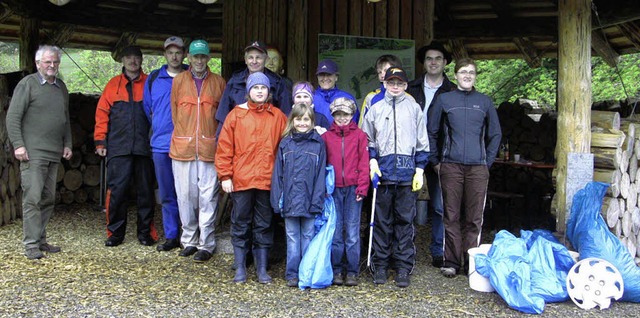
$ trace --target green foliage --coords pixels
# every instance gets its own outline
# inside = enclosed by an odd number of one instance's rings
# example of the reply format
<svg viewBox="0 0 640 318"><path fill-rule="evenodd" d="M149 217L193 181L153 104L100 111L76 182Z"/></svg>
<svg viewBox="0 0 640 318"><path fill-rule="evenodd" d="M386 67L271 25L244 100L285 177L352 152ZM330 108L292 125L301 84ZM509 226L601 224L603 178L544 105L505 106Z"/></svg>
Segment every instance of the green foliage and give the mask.
<svg viewBox="0 0 640 318"><path fill-rule="evenodd" d="M0 42L0 74L18 71L19 69L18 43Z"/></svg>

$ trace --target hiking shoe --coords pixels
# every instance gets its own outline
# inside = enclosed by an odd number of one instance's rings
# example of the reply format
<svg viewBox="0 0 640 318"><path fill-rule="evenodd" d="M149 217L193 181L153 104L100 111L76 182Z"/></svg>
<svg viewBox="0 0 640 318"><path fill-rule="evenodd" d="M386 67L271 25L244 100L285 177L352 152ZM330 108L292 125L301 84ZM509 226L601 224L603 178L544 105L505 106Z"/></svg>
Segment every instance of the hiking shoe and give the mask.
<svg viewBox="0 0 640 318"><path fill-rule="evenodd" d="M386 270L376 270L374 274L373 283L376 284L385 284L387 281L387 274Z"/></svg>
<svg viewBox="0 0 640 318"><path fill-rule="evenodd" d="M337 273L335 274L334 274L332 283L333 285L337 285L339 286L344 284L343 276L342 273Z"/></svg>
<svg viewBox="0 0 640 318"><path fill-rule="evenodd" d="M451 267L441 267L440 270L442 275L448 278L452 278L456 276L456 269Z"/></svg>
<svg viewBox="0 0 640 318"><path fill-rule="evenodd" d="M290 287L298 287L299 279L297 278L292 278L287 281L287 286Z"/></svg>
<svg viewBox="0 0 640 318"><path fill-rule="evenodd" d="M180 247L180 243L178 239L167 239L165 242L160 244L156 246L157 251L169 251L176 248Z"/></svg>
<svg viewBox="0 0 640 318"><path fill-rule="evenodd" d="M44 243L39 246L39 250L44 252L51 253L57 253L61 251L61 248L57 246L52 245L48 243Z"/></svg>
<svg viewBox="0 0 640 318"><path fill-rule="evenodd" d="M205 262L209 260L212 256L212 253L209 252L205 250L198 250L196 254L195 252L194 259L194 261L197 262Z"/></svg>
<svg viewBox="0 0 640 318"><path fill-rule="evenodd" d="M25 250L25 256L29 259L33 260L36 259L40 259L44 257L44 255L40 249L38 248L29 248Z"/></svg>
<svg viewBox="0 0 640 318"><path fill-rule="evenodd" d="M432 266L437 268L441 268L444 267L444 257L440 255L441 256L432 256Z"/></svg>
<svg viewBox="0 0 640 318"><path fill-rule="evenodd" d="M409 274L406 272L402 271L397 274L395 278L396 284L397 287L404 288L408 287L410 285L410 281Z"/></svg>
<svg viewBox="0 0 640 318"><path fill-rule="evenodd" d="M358 284L358 280L356 275L354 274L348 274L345 281L345 286L357 286Z"/></svg>

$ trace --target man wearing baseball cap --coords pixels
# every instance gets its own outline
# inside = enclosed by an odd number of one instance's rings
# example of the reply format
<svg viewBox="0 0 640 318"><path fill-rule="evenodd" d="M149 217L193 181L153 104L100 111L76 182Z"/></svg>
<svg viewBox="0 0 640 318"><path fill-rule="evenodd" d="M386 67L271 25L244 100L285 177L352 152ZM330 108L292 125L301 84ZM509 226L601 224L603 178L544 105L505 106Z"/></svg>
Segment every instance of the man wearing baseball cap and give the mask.
<svg viewBox="0 0 640 318"><path fill-rule="evenodd" d="M409 277L415 263L416 250L413 241L414 232L413 221L415 216L416 192L423 186L423 171L428 159L429 146L427 131L420 107L411 96L405 93L408 80L406 73L402 68L394 66L387 70L384 77L385 95L383 99L373 104L365 116L362 129L368 136L370 176L373 181L376 174L380 180L375 205L375 219L373 239L372 269L374 273L373 284L386 284L389 266L395 266L395 282L398 287L408 287L410 283Z"/></svg>
<svg viewBox="0 0 640 318"><path fill-rule="evenodd" d="M268 47L261 41L253 41L244 48L244 61L247 67L246 69L234 73L228 82L214 118L219 122L217 136L227 115L235 106L246 102L246 80L249 75L258 72L262 72L268 77L271 84L270 90L272 97L271 103L288 115L292 108L291 88L283 78L265 67L266 62L268 58Z"/></svg>
<svg viewBox="0 0 640 318"><path fill-rule="evenodd" d="M339 89L336 84L339 76L338 65L332 60L326 59L321 61L318 65L316 73L318 83L318 87L314 93L314 109L317 113L321 113L327 118L329 122L333 122L333 117L330 108L330 104L337 98L342 97L350 99L355 102L355 98L347 92ZM352 119L357 123L359 116L359 111L357 109Z"/></svg>
<svg viewBox="0 0 640 318"><path fill-rule="evenodd" d="M193 40L189 46L188 57L190 65L189 70L176 75L171 92L171 112L174 125L169 154L171 158L180 217L182 228L181 242L184 248L178 255L188 257L194 254L193 259L197 262L205 262L211 258L216 245L214 230L219 188L214 161L216 146L215 138L217 123L214 117L225 86L225 80L219 75L211 72L207 64L210 59L209 44L203 40Z"/></svg>
<svg viewBox="0 0 640 318"><path fill-rule="evenodd" d="M96 109L95 119L94 140L97 154L106 158L107 174L107 193L106 204L107 226L107 239L104 246L114 247L123 243L126 231L128 189L132 178L136 184L138 217L137 236L141 245L150 246L156 244L157 234L153 221L155 202L153 187L153 177L149 133L151 127L143 106L143 91L147 76L140 67L143 59L141 49L136 46L128 46L122 52L123 71L108 82L104 89Z"/></svg>
<svg viewBox="0 0 640 318"><path fill-rule="evenodd" d="M426 126L428 122L428 111L440 94L454 90L456 86L450 81L444 73L444 67L452 61L451 55L440 42L432 42L418 50L416 60L422 61L425 73L408 84L407 92L413 96L423 111ZM426 195L418 195L416 222L421 223L427 223L427 217L431 218L432 225L430 251L432 258L432 266L439 268L444 264L443 254L444 248L444 227L443 218L444 212L442 194L439 178L432 165L428 163L425 173L429 201L427 206Z"/></svg>
<svg viewBox="0 0 640 318"><path fill-rule="evenodd" d="M188 68L183 62L185 55L185 51L183 39L177 36L171 36L165 40L163 48L166 64L150 73L144 86L144 92L143 103L145 112L152 126L151 148L159 194L162 206L162 217L164 233L166 241L157 246L157 251L169 251L180 246L179 234L180 230L180 220L174 182L174 178L172 170L172 162L169 156L169 150L172 132L174 128L171 115L170 97L173 80L176 76Z"/></svg>

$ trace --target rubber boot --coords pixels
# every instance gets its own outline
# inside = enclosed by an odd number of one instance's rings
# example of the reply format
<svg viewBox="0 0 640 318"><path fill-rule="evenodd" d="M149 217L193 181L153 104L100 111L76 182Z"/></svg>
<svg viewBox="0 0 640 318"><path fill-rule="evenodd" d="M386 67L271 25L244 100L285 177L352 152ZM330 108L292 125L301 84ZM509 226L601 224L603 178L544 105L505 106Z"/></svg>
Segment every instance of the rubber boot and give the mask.
<svg viewBox="0 0 640 318"><path fill-rule="evenodd" d="M233 281L235 283L242 283L246 282L247 277L246 270L246 250L242 248L234 247L234 265L236 272Z"/></svg>
<svg viewBox="0 0 640 318"><path fill-rule="evenodd" d="M268 249L255 249L253 250L255 265L256 263L256 271L258 278L259 283L266 284L272 282L272 278L268 275L267 271L268 255Z"/></svg>

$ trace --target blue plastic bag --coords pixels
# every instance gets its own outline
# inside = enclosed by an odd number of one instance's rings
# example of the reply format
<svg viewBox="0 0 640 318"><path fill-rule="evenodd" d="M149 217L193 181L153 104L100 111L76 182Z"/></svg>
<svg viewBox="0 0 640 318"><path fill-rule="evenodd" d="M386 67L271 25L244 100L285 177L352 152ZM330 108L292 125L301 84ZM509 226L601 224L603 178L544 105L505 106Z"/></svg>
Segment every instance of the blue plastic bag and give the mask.
<svg viewBox="0 0 640 318"><path fill-rule="evenodd" d="M326 220L312 240L302 258L299 267L299 283L298 285L300 289L313 288L326 288L332 284L333 274L331 260L331 247L336 224L337 216L335 210L335 206L332 195L335 187L335 176L333 166L329 165L326 168L326 189L328 194L326 197L321 219L316 218L316 225L324 219Z"/></svg>
<svg viewBox="0 0 640 318"><path fill-rule="evenodd" d="M475 257L477 273L489 278L492 286L511 308L527 313L541 314L546 302L560 302L568 299L565 280L568 272L575 262L573 260L565 247L556 240L550 232L545 230L521 231L521 239L508 232L503 230L497 234L487 256L480 254Z"/></svg>
<svg viewBox="0 0 640 318"><path fill-rule="evenodd" d="M621 274L624 282L624 291L621 301L640 302L640 270L626 248L620 241L608 228L600 213L602 201L608 185L600 182L591 182L575 194L571 210L571 214L567 223L567 238L580 254L581 259L593 257L606 260L616 267Z"/></svg>

